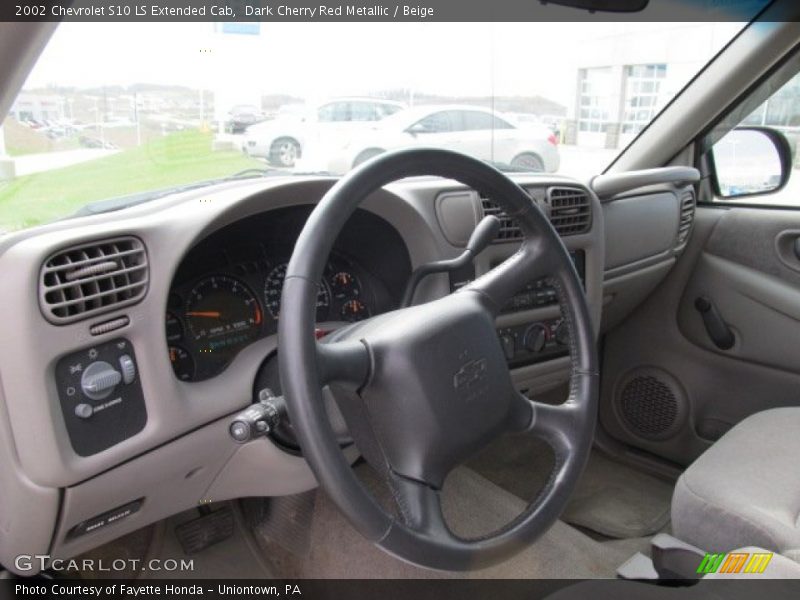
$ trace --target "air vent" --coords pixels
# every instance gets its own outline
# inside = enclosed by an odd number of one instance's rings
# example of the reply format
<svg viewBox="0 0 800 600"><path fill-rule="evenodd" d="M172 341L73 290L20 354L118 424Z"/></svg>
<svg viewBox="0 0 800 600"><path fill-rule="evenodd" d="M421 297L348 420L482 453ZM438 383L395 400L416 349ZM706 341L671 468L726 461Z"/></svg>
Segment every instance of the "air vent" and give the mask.
<svg viewBox="0 0 800 600"><path fill-rule="evenodd" d="M679 245L684 244L688 239L694 219L695 209L695 197L693 189L687 189L681 197L681 209L680 220L677 239Z"/></svg>
<svg viewBox="0 0 800 600"><path fill-rule="evenodd" d="M500 220L501 225L500 229L495 239L495 242L518 241L523 239L523 235L517 222L506 214L500 207L488 198L481 195L480 199L484 218L487 214L495 216Z"/></svg>
<svg viewBox="0 0 800 600"><path fill-rule="evenodd" d="M66 324L135 303L145 295L148 284L148 266L145 248L141 241L133 237L123 237L89 243L63 250L52 256L43 265L40 275L39 302L47 319L56 324Z"/></svg>
<svg viewBox="0 0 800 600"><path fill-rule="evenodd" d="M550 206L550 220L552 225L561 236L570 236L588 232L591 227L591 206L589 197L586 192L578 188L553 187L548 190L548 202Z"/></svg>

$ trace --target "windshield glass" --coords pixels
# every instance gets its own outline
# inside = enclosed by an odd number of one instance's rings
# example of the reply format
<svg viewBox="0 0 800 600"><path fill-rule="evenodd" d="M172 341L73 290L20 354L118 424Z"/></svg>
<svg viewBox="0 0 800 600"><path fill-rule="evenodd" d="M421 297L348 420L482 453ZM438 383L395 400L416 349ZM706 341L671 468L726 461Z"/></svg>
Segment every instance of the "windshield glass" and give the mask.
<svg viewBox="0 0 800 600"><path fill-rule="evenodd" d="M235 175L243 171L253 174L342 173L387 150L415 146L438 146L464 152L509 170L557 172L580 178L600 172L743 26L736 23L375 23L188 23L65 23L59 26L1 126L0 158L13 166L0 176L0 231L18 230L69 215L91 202Z"/></svg>

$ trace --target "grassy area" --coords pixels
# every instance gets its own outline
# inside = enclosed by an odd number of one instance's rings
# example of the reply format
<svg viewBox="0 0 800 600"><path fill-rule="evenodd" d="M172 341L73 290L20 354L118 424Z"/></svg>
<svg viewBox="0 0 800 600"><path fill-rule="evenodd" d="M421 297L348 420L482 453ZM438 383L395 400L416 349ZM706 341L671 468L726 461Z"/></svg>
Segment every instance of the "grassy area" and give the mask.
<svg viewBox="0 0 800 600"><path fill-rule="evenodd" d="M92 201L228 175L251 167L263 167L263 164L236 151L211 152L212 134L195 131L185 131L168 135L141 146L99 159L60 169L20 177L11 182L0 183L0 230L14 230L28 227L70 214L80 207Z"/></svg>

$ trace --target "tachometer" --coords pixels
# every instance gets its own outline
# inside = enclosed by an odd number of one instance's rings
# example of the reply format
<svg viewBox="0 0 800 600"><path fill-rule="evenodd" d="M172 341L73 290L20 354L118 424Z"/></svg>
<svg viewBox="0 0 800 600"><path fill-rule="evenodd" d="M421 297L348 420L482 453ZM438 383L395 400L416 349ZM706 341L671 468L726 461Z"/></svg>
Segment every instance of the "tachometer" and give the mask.
<svg viewBox="0 0 800 600"><path fill-rule="evenodd" d="M245 285L232 277L222 276L211 276L198 282L188 295L185 310L185 319L190 333L201 352L226 354L252 341L258 336L262 321L262 314L257 299Z"/></svg>
<svg viewBox="0 0 800 600"><path fill-rule="evenodd" d="M275 319L279 319L281 297L284 281L286 276L287 264L284 263L271 270L266 279L264 293L266 306L270 313ZM317 310L316 319L320 321L327 319L330 307L330 292L326 283L322 282L319 287L316 306Z"/></svg>

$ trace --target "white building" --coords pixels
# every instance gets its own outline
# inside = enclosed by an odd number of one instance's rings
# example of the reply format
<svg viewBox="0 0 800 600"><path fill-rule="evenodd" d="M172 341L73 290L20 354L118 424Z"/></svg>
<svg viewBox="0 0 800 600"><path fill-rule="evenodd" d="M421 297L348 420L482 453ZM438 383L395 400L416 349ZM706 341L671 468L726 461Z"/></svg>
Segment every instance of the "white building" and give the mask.
<svg viewBox="0 0 800 600"><path fill-rule="evenodd" d="M18 96L9 113L10 116L21 122L26 121L35 121L39 122L52 121L58 121L64 118L64 97L57 95L33 94L22 92Z"/></svg>
<svg viewBox="0 0 800 600"><path fill-rule="evenodd" d="M570 107L565 142L583 146L614 148L623 147L650 122L661 109L679 92L741 25L733 23L654 23L645 29L639 24L617 23L604 30L602 35L587 41L592 47L592 57L580 65L577 71L574 105Z"/></svg>

